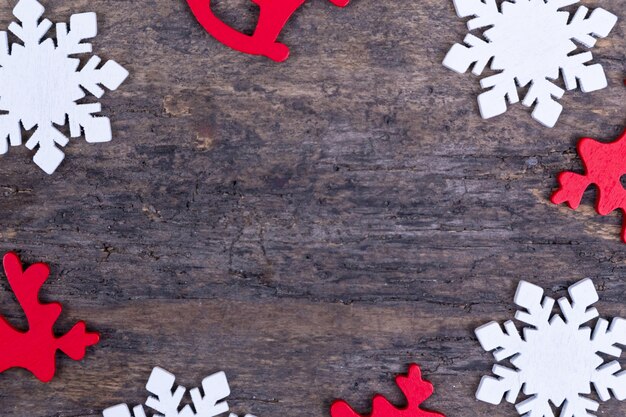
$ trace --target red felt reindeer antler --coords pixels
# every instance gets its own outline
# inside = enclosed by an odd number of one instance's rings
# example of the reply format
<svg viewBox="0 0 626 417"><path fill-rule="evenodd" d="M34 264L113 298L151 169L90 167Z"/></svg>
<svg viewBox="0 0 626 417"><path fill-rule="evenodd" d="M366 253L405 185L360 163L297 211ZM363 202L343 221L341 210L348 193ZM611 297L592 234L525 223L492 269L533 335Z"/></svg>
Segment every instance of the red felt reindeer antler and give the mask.
<svg viewBox="0 0 626 417"><path fill-rule="evenodd" d="M260 7L259 19L253 35L249 36L238 31L229 26L216 16L211 9L210 0L186 0L196 18L206 31L222 43L238 51L249 54L265 56L275 61L285 61L289 55L289 48L285 45L276 41L281 31L293 13L303 4L306 0L251 0ZM338 7L345 7L350 0L329 0Z"/></svg>
<svg viewBox="0 0 626 417"><path fill-rule="evenodd" d="M579 141L577 148L578 152L584 163L585 171L583 175L569 171L558 174L559 189L552 195L551 200L554 204L560 204L566 201L572 209L576 209L579 205L585 190L592 184L597 185L596 211L601 215L605 215L617 209L621 209L626 216L626 191L621 183L621 178L626 172L626 130L616 141L608 143L602 143L590 138L584 138ZM622 226L622 241L626 242L626 218Z"/></svg>
<svg viewBox="0 0 626 417"><path fill-rule="evenodd" d="M622 225L621 239L626 244L626 191L621 182L621 177L626 174L626 129L619 138L609 143L602 143L590 138L584 138L579 141L577 147L578 154L582 158L586 174L583 175L568 171L560 173L557 178L560 187L552 194L551 201L555 204L567 202L571 209L575 209L579 206L584 192L592 184L597 185L596 211L601 215L605 215L617 209L621 210L624 217Z"/></svg>
<svg viewBox="0 0 626 417"><path fill-rule="evenodd" d="M70 331L61 337L56 338L52 328L63 310L59 303L41 303L38 298L40 289L49 276L49 269L47 265L42 263L37 263L24 270L19 258L15 253L9 252L3 258L4 269L9 283L27 319L29 329L25 332L19 331L9 324L4 317L0 316L0 372L15 367L24 368L31 372L39 379L44 382L50 381L55 374L55 354L57 350L61 350L74 360L80 360L84 357L86 347L96 344L99 340L99 333L86 332L86 324L80 320Z"/></svg>
<svg viewBox="0 0 626 417"><path fill-rule="evenodd" d="M419 366L415 364L410 364L408 375L398 375L395 382L404 394L407 400L407 406L402 409L395 407L385 398L381 395L377 395L373 398L372 405L372 411L369 417L445 417L441 414L421 409L420 406L425 400L431 396L433 392L433 388L432 384L422 379ZM336 400L331 407L331 417L365 417L355 412L344 400Z"/></svg>

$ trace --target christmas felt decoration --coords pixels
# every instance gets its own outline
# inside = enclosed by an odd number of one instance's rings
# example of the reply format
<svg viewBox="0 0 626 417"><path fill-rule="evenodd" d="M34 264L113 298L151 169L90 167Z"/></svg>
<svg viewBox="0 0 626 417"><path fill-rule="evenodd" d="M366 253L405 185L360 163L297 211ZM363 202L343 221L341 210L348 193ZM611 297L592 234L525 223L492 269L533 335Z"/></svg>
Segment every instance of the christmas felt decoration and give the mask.
<svg viewBox="0 0 626 417"><path fill-rule="evenodd" d="M558 300L560 314L552 314L555 300L544 295L543 289L525 281L520 282L515 295L515 304L523 308L514 315L516 319L525 324L521 334L513 321L504 322L504 332L499 323L491 322L478 328L475 332L484 351L493 351L494 359L499 362L509 359L514 368L495 364L492 372L497 376L484 376L475 395L479 400L498 405L504 397L509 403L517 403L516 407L519 414L526 417L543 416L554 416L552 406L561 408L560 417L588 417L598 410L599 403L586 396L592 392L589 386L593 385L601 401L608 401L612 395L619 400L626 400L626 371L622 370L619 362L615 360L607 362L601 354L619 359L622 351L619 345L626 345L626 320L616 317L610 322L602 318L598 319L593 330L587 324L600 315L593 306L599 299L593 283L589 278L568 287L570 298L564 297ZM521 389L527 398L517 401Z"/></svg>
<svg viewBox="0 0 626 417"><path fill-rule="evenodd" d="M20 0L12 12L20 23L12 22L8 28L20 41L9 45L7 32L0 32L0 111L6 114L0 114L0 154L7 153L10 146L22 145L22 127L32 133L24 145L30 150L37 148L33 158L34 162L48 174L52 174L66 157L61 148L69 143L69 139L57 128L69 123L69 133L72 138L84 135L86 141L90 143L111 141L112 136L110 119L96 115L101 111L100 103L82 103L88 92L99 99L106 92L101 86L115 91L127 77L129 73L114 61L108 61L100 67L101 59L94 55L80 68L80 60L77 55L92 52L92 45L84 41L97 35L97 22L95 13L72 14L69 24L59 22L56 26L56 41L46 35L52 26L51 20L42 19L44 8L37 0Z"/></svg>
<svg viewBox="0 0 626 417"><path fill-rule="evenodd" d="M488 90L479 95L478 104L482 117L487 119L504 113L509 105L519 101L518 87L530 86L522 102L527 107L535 106L531 117L548 127L554 127L564 107L556 101L563 96L564 90L554 83L562 75L566 90L579 89L584 92L590 92L607 87L607 80L601 64L588 64L593 58L590 51L575 53L578 43L587 48L594 47L597 37L606 37L617 22L617 17L604 9L596 8L590 15L588 8L581 6L571 18L562 8L578 3L579 0L512 0L500 2L493 0L453 0L457 13L461 17L471 17L467 24L469 30L483 29L483 39L470 33L465 38L463 43L454 44L443 61L443 66L463 74L473 65L472 73L480 75L489 63L491 69L499 72L481 80L481 86Z"/></svg>
<svg viewBox="0 0 626 417"><path fill-rule="evenodd" d="M445 417L441 414L425 410L420 407L423 402L433 394L433 388L432 384L422 379L420 367L415 364L411 364L407 375L398 375L396 378L396 383L407 399L407 406L403 408L394 407L386 398L381 395L374 396L372 403L372 410L368 417ZM337 400L331 406L331 417L364 417L367 415L361 415L352 409L349 404L342 400Z"/></svg>
<svg viewBox="0 0 626 417"><path fill-rule="evenodd" d="M235 50L248 54L265 56L275 61L285 61L289 55L289 47L277 41L279 34L291 16L306 0L251 0L260 7L259 19L255 30L252 35L243 34L225 23L214 14L211 8L210 0L187 0L187 1L199 23L217 40ZM343 7L348 4L350 0L329 0L336 6Z"/></svg>
<svg viewBox="0 0 626 417"><path fill-rule="evenodd" d="M615 210L621 210L626 216L626 191L622 185L621 178L626 172L626 130L618 139L609 143L602 143L590 138L584 138L579 141L577 147L578 153L583 161L585 173L580 174L569 171L563 172L558 175L559 188L552 194L551 201L555 204L567 203L571 209L575 209L579 206L583 195L586 189L593 184L597 186L596 211L601 215L606 215ZM626 243L626 220L624 218L621 235L622 241Z"/></svg>
<svg viewBox="0 0 626 417"><path fill-rule="evenodd" d="M49 276L49 267L42 263L37 263L24 270L18 256L11 252L5 255L3 259L4 268L9 284L25 314L28 322L28 330L22 331L14 328L4 317L0 316L0 372L15 367L25 368L43 382L49 382L54 375L56 367L55 354L58 349L74 360L80 360L84 357L86 347L96 344L99 340L99 333L87 332L85 323L81 320L73 326L69 332L62 336L56 338L52 328L62 312L62 306L58 303L43 303L39 301L39 292L42 286Z"/></svg>

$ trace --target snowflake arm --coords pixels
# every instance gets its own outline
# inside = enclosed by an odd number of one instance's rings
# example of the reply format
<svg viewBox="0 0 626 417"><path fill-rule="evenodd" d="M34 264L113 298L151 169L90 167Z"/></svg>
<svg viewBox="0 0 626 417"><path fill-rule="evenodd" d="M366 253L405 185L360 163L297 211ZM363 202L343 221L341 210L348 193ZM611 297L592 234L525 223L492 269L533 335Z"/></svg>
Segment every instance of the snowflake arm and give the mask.
<svg viewBox="0 0 626 417"><path fill-rule="evenodd" d="M507 359L517 354L524 343L515 325L511 320L504 323L505 332L503 332L500 326L497 322L491 322L478 328L475 332L482 348L486 351L493 351L494 358L498 361Z"/></svg>
<svg viewBox="0 0 626 417"><path fill-rule="evenodd" d="M507 402L511 403L515 403L523 384L522 376L518 371L499 365L495 365L492 370L493 374L500 378L496 378L491 376L483 376L480 382L476 395L476 399L495 405L500 404L504 396Z"/></svg>
<svg viewBox="0 0 626 417"><path fill-rule="evenodd" d="M89 53L92 52L92 45L89 43L83 43L83 40L92 38L97 35L97 17L94 12L75 14L70 17L70 30L64 22L56 24L57 44L56 52L62 56L67 56L75 54Z"/></svg>
<svg viewBox="0 0 626 417"><path fill-rule="evenodd" d="M570 58L562 67L562 73L565 85L568 90L572 90L578 87L585 93L594 91L607 87L607 79L601 64L584 65L593 59L592 53L588 52L582 53L570 56Z"/></svg>
<svg viewBox="0 0 626 417"><path fill-rule="evenodd" d="M90 143L105 142L112 140L112 132L109 118L105 117L98 117L93 114L100 112L101 108L100 103L90 103L88 104L74 104L74 110L70 113L68 117L70 129L70 135L73 137L78 137L84 132L86 141Z"/></svg>
<svg viewBox="0 0 626 417"><path fill-rule="evenodd" d="M564 107L555 99L561 99L565 91L545 78L533 80L531 86L522 103L524 106L529 107L535 106L532 113L533 118L548 127L553 127L560 116Z"/></svg>
<svg viewBox="0 0 626 417"><path fill-rule="evenodd" d="M599 408L599 403L590 399L583 397L579 397L577 401L571 402L566 402L561 413L559 417L596 417L596 415L589 412L596 412Z"/></svg>
<svg viewBox="0 0 626 417"><path fill-rule="evenodd" d="M583 6L580 6L568 26L570 30L570 38L579 42L589 49L595 46L597 38L603 38L607 36L615 25L618 17L603 9L595 9L587 19L589 9ZM563 78L567 89L572 90L579 86L582 92L591 92L605 88L608 84L603 68L600 64L588 65L583 65L593 59L591 52L585 52L583 53L571 56L569 60L563 62L562 67ZM576 49L576 45L572 42L572 51Z"/></svg>
<svg viewBox="0 0 626 417"><path fill-rule="evenodd" d="M608 401L611 397L610 390L618 401L623 401L626 397L626 371L622 370L618 361L613 361L606 364L594 371L591 377L591 381L599 397L603 401Z"/></svg>
<svg viewBox="0 0 626 417"><path fill-rule="evenodd" d="M575 13L568 25L569 34L570 38L578 41L588 48L592 48L596 44L597 38L602 38L607 37L617 22L617 16L601 8L596 9L588 16L589 9L584 6L580 6ZM578 1L569 1L570 5ZM573 44L573 50L575 46Z"/></svg>
<svg viewBox="0 0 626 417"><path fill-rule="evenodd" d="M489 118L504 113L507 109L507 101L511 104L519 102L519 97L517 91L517 86L514 78L505 71L486 78L481 80L481 87L485 89L492 87L491 89L480 94L478 98L479 107L482 118Z"/></svg>
<svg viewBox="0 0 626 417"><path fill-rule="evenodd" d="M96 68L102 60L97 56L93 56L81 70L79 76L80 84L96 97L99 98L103 96L104 90L99 85L103 85L110 90L116 90L127 77L129 73L115 61L109 60L100 68Z"/></svg>
<svg viewBox="0 0 626 417"><path fill-rule="evenodd" d="M521 416L528 417L554 417L549 401L545 398L539 395L535 395L523 401L516 405L516 409Z"/></svg>
<svg viewBox="0 0 626 417"><path fill-rule="evenodd" d="M32 150L38 146L38 148L32 160L48 174L52 174L65 157L64 153L55 145L65 146L69 141L67 137L60 132L52 124L39 126L28 140L25 145L28 149Z"/></svg>
<svg viewBox="0 0 626 417"><path fill-rule="evenodd" d="M472 17L467 24L468 30L473 30L489 26L495 24L502 16L498 9L498 6L496 0L487 0L484 2L481 0L453 0L457 15L462 18Z"/></svg>
<svg viewBox="0 0 626 417"><path fill-rule="evenodd" d="M219 372L205 378L202 382L202 387L205 394L203 398L198 387L189 391L198 417L213 417L228 411L229 407L226 401L219 401L230 395L230 389L224 372Z"/></svg>
<svg viewBox="0 0 626 417"><path fill-rule="evenodd" d="M458 73L465 73L473 63L472 73L480 76L495 53L492 49L489 43L469 33L464 40L464 44L455 44L444 58L443 65L448 68Z"/></svg>
<svg viewBox="0 0 626 417"><path fill-rule="evenodd" d="M70 133L72 137L78 137L82 134L81 127L84 130L85 140L90 143L107 142L112 139L112 131L109 117L93 116L101 111L101 103L79 104L73 103L72 107L72 111L68 112L68 116L70 128ZM104 90L100 87L100 83L110 90L116 90L128 76L128 72L122 67L114 61L108 61L100 68L97 67L101 61L99 57L93 56L79 72L80 84L92 94L99 98L104 94Z"/></svg>
<svg viewBox="0 0 626 417"><path fill-rule="evenodd" d="M19 38L27 46L39 44L45 35L52 26L52 21L45 19L39 22L45 10L43 6L36 0L21 0L14 8L13 13L18 20L22 23L22 25L12 22L9 26L9 30ZM52 42L49 38L47 41Z"/></svg>
<svg viewBox="0 0 626 417"><path fill-rule="evenodd" d="M146 405L167 417L193 417L193 412L187 404L179 413L178 409L183 397L186 392L186 388L179 385L173 393L172 391L175 381L175 376L161 368L155 367L152 372L146 385L147 390L157 397L151 396L146 400Z"/></svg>
<svg viewBox="0 0 626 417"><path fill-rule="evenodd" d="M544 297L544 292L542 288L525 281L520 281L514 300L516 305L524 308L527 312L518 311L515 315L516 319L532 326L537 329L541 329L547 327L551 312L554 305L554 299L548 297Z"/></svg>
<svg viewBox="0 0 626 417"><path fill-rule="evenodd" d="M626 320L619 318L614 318L609 328L609 321L602 319L598 320L592 336L593 349L611 356L619 358L623 350L618 345L626 346ZM612 361L596 369L593 374L591 381L594 385L599 397L602 401L608 401L611 397L609 390L613 392L615 398L621 401L626 399L626 371L622 371L619 362Z"/></svg>
<svg viewBox="0 0 626 417"><path fill-rule="evenodd" d="M466 35L463 45L458 43L453 46L444 58L443 65L448 68L459 73L465 73L473 63L472 73L476 75L481 75L490 60L496 54L492 44L470 33ZM486 4L479 0L454 0L454 5L458 16L464 18L464 17L475 16L467 24L469 30L481 28L493 24L501 15L495 0L488 0Z"/></svg>
<svg viewBox="0 0 626 417"><path fill-rule="evenodd" d="M593 348L596 351L601 352L614 357L620 357L623 350L616 345L626 345L626 320L619 318L614 318L611 323L609 329L609 322L604 319L599 319L597 323L592 336Z"/></svg>
<svg viewBox="0 0 626 417"><path fill-rule="evenodd" d="M512 357L518 354L522 348L524 342L512 321L508 321L504 324L505 332L503 332L499 324L495 322L491 322L476 329L476 335L482 347L486 351L492 351L496 361L501 361ZM482 378L476 394L477 399L496 405L500 403L505 394L508 402L514 403L521 389L523 383L518 372L512 369L499 365L495 365L493 369L493 373L500 378L488 376Z"/></svg>
<svg viewBox="0 0 626 417"><path fill-rule="evenodd" d="M585 279L571 286L568 290L572 303L565 297L559 299L559 307L563 314L567 323L572 326L579 326L599 316L597 309L591 306L600 299L599 298L592 281L589 279Z"/></svg>

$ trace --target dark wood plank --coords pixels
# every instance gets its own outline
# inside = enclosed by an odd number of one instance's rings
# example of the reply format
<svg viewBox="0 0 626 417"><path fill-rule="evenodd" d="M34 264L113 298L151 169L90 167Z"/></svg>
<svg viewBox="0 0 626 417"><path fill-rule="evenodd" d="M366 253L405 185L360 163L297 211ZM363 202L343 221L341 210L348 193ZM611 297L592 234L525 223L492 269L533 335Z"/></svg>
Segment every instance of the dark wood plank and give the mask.
<svg viewBox="0 0 626 417"><path fill-rule="evenodd" d="M48 17L61 22L73 12L94 10L99 15L100 35L93 45L102 58L115 59L131 71L131 77L119 90L103 98L104 113L113 117L114 141L94 146L76 139L66 148L67 158L54 176L48 177L33 164L26 148L13 148L0 164L0 250L18 250L26 262L46 261L54 274L43 290L43 297L67 305L59 331L84 318L103 338L81 364L59 356L59 374L49 385L42 384L24 371L12 370L0 375L0 414L10 417L93 416L117 402L140 403L147 395L143 388L152 366L161 364L179 376L179 382L191 388L212 371L226 370L233 389L232 410L266 417L279 415L326 416L331 399L341 396L366 412L374 391L401 400L392 378L415 360L437 389L427 405L451 416L491 415L495 417L516 415L512 405L493 407L473 400L478 381L492 366L491 356L481 351L472 329L492 319L505 320L513 315L512 297L519 279L531 280L559 298L573 281L593 277L603 300L597 305L605 316L625 316L626 246L618 241L621 215L597 216L592 209L593 192L577 212L548 203L559 170L580 168L574 145L581 135L610 141L622 131L626 117L624 18L593 52L609 77L610 88L589 94L569 91L562 101L566 109L555 130L543 128L519 104L490 122L479 118L475 97L480 90L476 76L455 74L439 65L449 47L464 37L465 23L455 17L452 1L387 2L356 0L343 10L321 0L309 1L294 17L280 38L292 48L291 59L281 64L239 54L217 43L195 22L184 1L99 1L46 2ZM252 25L249 2L219 3L218 10L241 28ZM3 277L0 310L17 323L23 322ZM620 14L623 1L583 1ZM602 405L604 415L622 415L625 406L614 400ZM0 9L2 28L10 21L9 5Z"/></svg>

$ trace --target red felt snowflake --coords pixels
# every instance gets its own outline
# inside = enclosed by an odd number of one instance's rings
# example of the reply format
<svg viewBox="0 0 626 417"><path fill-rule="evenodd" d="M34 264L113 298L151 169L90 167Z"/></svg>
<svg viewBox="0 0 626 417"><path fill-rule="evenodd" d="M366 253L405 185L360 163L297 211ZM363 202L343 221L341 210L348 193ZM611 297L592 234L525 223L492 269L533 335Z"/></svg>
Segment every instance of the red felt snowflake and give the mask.
<svg viewBox="0 0 626 417"><path fill-rule="evenodd" d="M431 396L433 392L433 388L432 384L422 379L419 366L415 364L410 364L408 375L398 375L395 382L404 394L407 400L407 406L402 409L395 407L385 398L381 395L374 396L372 403L372 411L369 417L445 417L441 414L421 409L420 406L425 400ZM331 407L331 417L365 417L355 412L344 400L336 400Z"/></svg>
<svg viewBox="0 0 626 417"><path fill-rule="evenodd" d="M605 215L617 209L621 209L626 215L626 191L622 185L621 178L626 172L626 131L616 141L608 143L602 143L590 138L584 138L579 141L577 148L578 152L584 163L585 171L583 175L569 171L560 173L557 178L560 185L559 189L552 195L551 201L556 204L567 202L572 209L576 209L579 205L584 192L591 184L595 184L597 188L596 211L601 215ZM626 242L626 218L622 226L622 241Z"/></svg>
<svg viewBox="0 0 626 417"><path fill-rule="evenodd" d="M27 319L29 329L24 332L16 329L8 323L4 317L0 316L0 372L15 367L24 368L31 372L39 379L44 382L50 381L55 374L55 355L57 350L61 350L74 360L80 360L84 357L86 347L96 344L99 340L98 333L87 332L85 323L81 321L75 324L69 332L60 337L55 337L53 327L63 309L59 303L41 303L38 298L40 289L49 276L49 269L47 265L42 263L35 264L24 270L18 256L11 252L5 255L3 259L4 269L9 283Z"/></svg>
<svg viewBox="0 0 626 417"><path fill-rule="evenodd" d="M187 1L199 23L217 40L233 49L249 54L265 56L275 61L285 61L289 55L289 48L285 45L276 41L281 31L293 13L303 4L306 0L251 0L260 7L260 12L257 26L252 35L246 35L232 28L217 17L211 9L210 0L187 0ZM336 6L343 7L347 5L350 0L329 0Z"/></svg>

